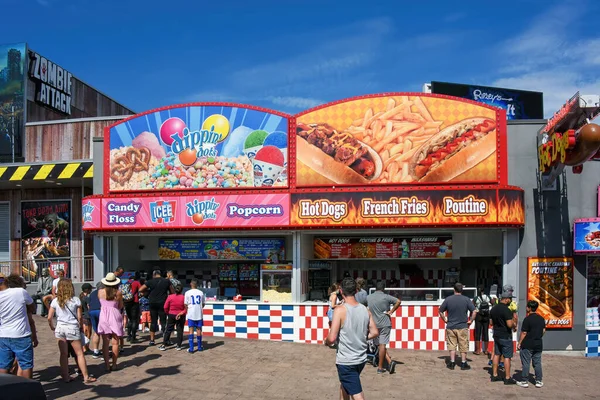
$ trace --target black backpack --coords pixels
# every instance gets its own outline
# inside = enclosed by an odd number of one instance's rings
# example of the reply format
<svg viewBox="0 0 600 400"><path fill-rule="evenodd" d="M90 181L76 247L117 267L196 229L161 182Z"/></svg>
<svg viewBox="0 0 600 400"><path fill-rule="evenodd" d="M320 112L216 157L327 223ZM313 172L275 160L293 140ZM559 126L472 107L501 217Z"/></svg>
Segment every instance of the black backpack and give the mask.
<svg viewBox="0 0 600 400"><path fill-rule="evenodd" d="M485 317L489 316L490 307L490 303L482 298L484 297L480 295L479 298L481 300L480 304L478 308L478 312L480 316Z"/></svg>

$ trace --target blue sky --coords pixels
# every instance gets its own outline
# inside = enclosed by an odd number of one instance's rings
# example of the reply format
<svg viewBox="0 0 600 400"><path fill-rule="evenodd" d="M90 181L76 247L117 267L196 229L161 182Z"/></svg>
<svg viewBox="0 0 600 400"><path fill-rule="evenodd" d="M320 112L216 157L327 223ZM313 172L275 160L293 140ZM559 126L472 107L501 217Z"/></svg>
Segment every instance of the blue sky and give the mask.
<svg viewBox="0 0 600 400"><path fill-rule="evenodd" d="M600 93L600 35L597 17L600 13L600 2L588 0L550 1L527 0L487 2L479 0L458 2L442 1L332 1L322 0L246 1L30 0L0 0L3 14L11 12L18 16L2 19L0 26L0 43L28 42L30 47L72 72L76 76L136 111L188 101L227 101L254 104L292 113L324 102L362 94L392 91L421 91L422 83L434 80L499 86L544 91L546 115L550 115L578 90L587 93Z"/></svg>

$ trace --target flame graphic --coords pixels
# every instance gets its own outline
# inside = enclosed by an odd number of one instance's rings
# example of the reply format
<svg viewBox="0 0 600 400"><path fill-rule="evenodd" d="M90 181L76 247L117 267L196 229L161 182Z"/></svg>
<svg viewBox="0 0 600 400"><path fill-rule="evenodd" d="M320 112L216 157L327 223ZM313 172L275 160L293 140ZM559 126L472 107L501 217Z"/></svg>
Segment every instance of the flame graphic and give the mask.
<svg viewBox="0 0 600 400"><path fill-rule="evenodd" d="M441 199L426 198L430 205L430 213L426 216L408 216L368 218L360 216L360 204L356 205L354 200L347 201L348 209L348 215L338 223L328 218L299 218L300 212L299 202L295 202L292 206L291 212L293 225L302 226L355 225L445 225L458 224L462 225L471 224L493 224L497 223L508 224L524 224L524 209L521 198L509 200L503 196L497 205L494 199L486 198L488 205L488 215L478 216L469 215L461 216L447 216L443 214L443 207Z"/></svg>

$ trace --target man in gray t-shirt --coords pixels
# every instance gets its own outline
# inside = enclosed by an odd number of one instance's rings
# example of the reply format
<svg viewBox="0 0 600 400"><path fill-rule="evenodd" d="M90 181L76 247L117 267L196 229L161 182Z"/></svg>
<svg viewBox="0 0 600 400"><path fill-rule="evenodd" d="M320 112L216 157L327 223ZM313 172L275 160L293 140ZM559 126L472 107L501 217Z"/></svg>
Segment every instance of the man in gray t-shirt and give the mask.
<svg viewBox="0 0 600 400"><path fill-rule="evenodd" d="M376 291L367 297L367 303L379 332L379 337L377 341L379 348L379 364L377 372L380 374L386 372L383 366L385 359L388 364L390 374L394 373L396 362L391 360L390 356L386 351L386 345L389 343L392 324L391 323L391 315L397 310L401 303L400 300L383 292L385 285L385 281L378 281L376 284Z"/></svg>
<svg viewBox="0 0 600 400"><path fill-rule="evenodd" d="M461 354L461 370L466 370L470 369L466 357L468 351L469 337L469 327L476 315L475 307L472 301L467 297L462 295L463 287L461 283L454 284L454 295L447 297L439 308L439 314L446 324L446 341L448 349L450 353L450 363L447 365L449 369L454 369L456 365L455 360L457 347Z"/></svg>

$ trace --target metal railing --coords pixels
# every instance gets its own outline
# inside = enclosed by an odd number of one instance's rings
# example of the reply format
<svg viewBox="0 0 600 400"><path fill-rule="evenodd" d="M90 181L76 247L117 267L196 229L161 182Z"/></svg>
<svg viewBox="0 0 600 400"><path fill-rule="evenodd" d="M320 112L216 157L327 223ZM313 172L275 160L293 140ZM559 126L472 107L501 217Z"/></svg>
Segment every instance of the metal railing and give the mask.
<svg viewBox="0 0 600 400"><path fill-rule="evenodd" d="M393 296L401 299L404 301L439 301L443 300L447 297L454 294L454 289L451 287L432 288L385 288L384 292ZM474 287L463 287L463 294L469 298L473 298L477 297L477 289ZM374 292L376 288L369 288L369 294Z"/></svg>
<svg viewBox="0 0 600 400"><path fill-rule="evenodd" d="M67 277L71 278L74 282L92 281L94 277L93 264L93 256L88 256L84 257L72 257L54 258L30 260L12 260L0 261L0 272L6 275L15 273L21 275L27 283L36 282L44 267L55 271L59 269L64 269L67 273Z"/></svg>

